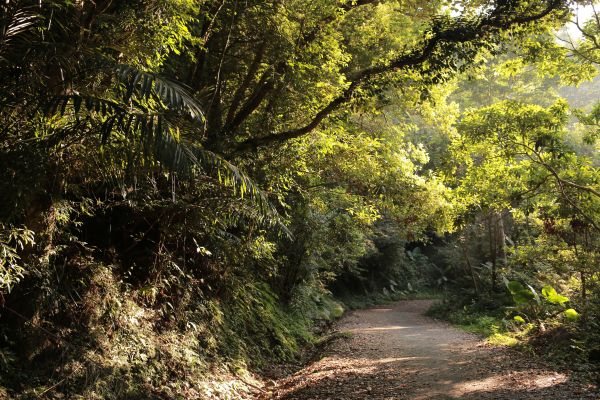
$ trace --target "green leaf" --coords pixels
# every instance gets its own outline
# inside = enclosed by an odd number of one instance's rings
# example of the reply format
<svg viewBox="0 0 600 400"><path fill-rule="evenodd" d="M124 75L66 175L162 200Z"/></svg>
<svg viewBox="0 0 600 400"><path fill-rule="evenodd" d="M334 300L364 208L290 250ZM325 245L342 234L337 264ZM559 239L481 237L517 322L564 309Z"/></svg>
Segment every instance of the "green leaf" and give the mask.
<svg viewBox="0 0 600 400"><path fill-rule="evenodd" d="M515 293L523 291L525 291L525 288L520 282L516 281L508 281L506 284L507 287L511 293Z"/></svg>
<svg viewBox="0 0 600 400"><path fill-rule="evenodd" d="M564 314L566 318L572 321L576 321L577 320L582 316L574 309L571 308L564 311Z"/></svg>
<svg viewBox="0 0 600 400"><path fill-rule="evenodd" d="M549 285L545 285L542 290L542 294L548 302L552 303L553 304L564 304L564 303L569 301L569 297L563 296L557 293L555 289L551 286Z"/></svg>
<svg viewBox="0 0 600 400"><path fill-rule="evenodd" d="M514 320L517 322L522 324L526 322L521 316L518 315L514 317Z"/></svg>
<svg viewBox="0 0 600 400"><path fill-rule="evenodd" d="M506 281L505 283L513 298L513 301L518 304L524 304L529 302L535 298L535 294L530 290L524 287L520 282L516 281Z"/></svg>

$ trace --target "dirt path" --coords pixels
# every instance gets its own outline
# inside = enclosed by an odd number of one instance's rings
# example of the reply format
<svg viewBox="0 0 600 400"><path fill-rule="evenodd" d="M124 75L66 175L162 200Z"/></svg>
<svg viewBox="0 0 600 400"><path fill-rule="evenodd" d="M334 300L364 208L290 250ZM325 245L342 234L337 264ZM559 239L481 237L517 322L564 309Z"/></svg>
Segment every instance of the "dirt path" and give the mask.
<svg viewBox="0 0 600 400"><path fill-rule="evenodd" d="M403 301L393 305L352 312L340 321L338 330L352 333L348 340L338 340L327 350L322 358L293 375L280 381L275 390L265 397L284 400L301 399L337 400L358 399L390 400L395 399L419 400L426 399L551 399L555 400L600 399L600 393L597 388L578 383L572 376L549 368L539 360L527 357L507 349L487 346L476 337L421 315L431 305L431 301Z"/></svg>

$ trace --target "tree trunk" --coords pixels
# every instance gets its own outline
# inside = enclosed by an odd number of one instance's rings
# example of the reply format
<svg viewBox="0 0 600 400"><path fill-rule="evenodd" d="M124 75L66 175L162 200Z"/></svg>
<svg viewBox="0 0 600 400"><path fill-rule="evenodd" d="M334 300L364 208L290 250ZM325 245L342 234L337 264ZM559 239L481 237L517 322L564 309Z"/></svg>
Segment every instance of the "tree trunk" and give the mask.
<svg viewBox="0 0 600 400"><path fill-rule="evenodd" d="M498 212L500 213L496 213L496 233L497 231L496 239L497 247L499 251L500 262L502 267L506 267L507 262L506 255L506 233L504 229L504 217L502 212Z"/></svg>
<svg viewBox="0 0 600 400"><path fill-rule="evenodd" d="M492 290L496 290L496 279L497 245L497 235L496 222L495 217L497 213L490 211L488 218L488 236L491 266L491 284Z"/></svg>
<svg viewBox="0 0 600 400"><path fill-rule="evenodd" d="M468 255L467 249L465 243L461 242L461 248L465 259L465 263L470 274L474 287L475 295L476 299L479 299L480 295L479 289L474 271Z"/></svg>

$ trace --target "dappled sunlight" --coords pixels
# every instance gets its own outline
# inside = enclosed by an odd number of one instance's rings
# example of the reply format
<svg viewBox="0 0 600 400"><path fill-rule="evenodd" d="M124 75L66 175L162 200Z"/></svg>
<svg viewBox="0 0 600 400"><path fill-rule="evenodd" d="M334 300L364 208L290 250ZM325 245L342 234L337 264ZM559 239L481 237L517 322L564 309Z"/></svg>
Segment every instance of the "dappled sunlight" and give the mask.
<svg viewBox="0 0 600 400"><path fill-rule="evenodd" d="M372 399L376 392L371 382L380 382L382 391L377 393L387 399L429 400L434 399L505 399L522 398L523 395L542 396L546 394L545 389L554 390L553 388L566 383L569 377L552 371L542 372L531 369L485 375L485 370L479 379L469 379L473 371L466 368L463 373L456 374L467 362L454 362L450 360L432 359L428 357L398 357L364 358L340 357L340 358L320 360L328 366L322 369L316 364L310 371L310 379L305 379L295 386L295 393L345 393L340 398ZM416 382L428 382L421 386Z"/></svg>
<svg viewBox="0 0 600 400"><path fill-rule="evenodd" d="M456 383L452 385L451 393L455 395L462 393L467 393L476 392L492 388L497 387L502 384L505 380L504 376L495 375L488 377L484 378L475 380L469 380L462 382Z"/></svg>
<svg viewBox="0 0 600 400"><path fill-rule="evenodd" d="M309 390L329 387L333 384L338 386L349 387L362 380L389 377L393 379L393 371L401 370L415 375L419 373L419 368L414 366L413 361L425 361L427 357L393 357L371 358L337 357L326 357L303 372L310 374L310 379L302 379L296 386L295 391Z"/></svg>
<svg viewBox="0 0 600 400"><path fill-rule="evenodd" d="M0 0L0 399L253 399L267 400L514 400L594 400L600 373L600 0Z"/></svg>
<svg viewBox="0 0 600 400"><path fill-rule="evenodd" d="M383 364L390 363L407 361L422 360L429 358L427 357L398 357L396 358L383 358L374 360L372 361L376 364Z"/></svg>
<svg viewBox="0 0 600 400"><path fill-rule="evenodd" d="M547 376L541 375L534 380L533 383L537 388L545 388L555 386L559 384L565 383L568 379L567 375L561 374L553 374L555 375Z"/></svg>
<svg viewBox="0 0 600 400"><path fill-rule="evenodd" d="M449 392L456 396L463 394L467 394L474 393L502 388L506 391L511 391L518 392L539 389L545 389L564 384L568 379L567 375L553 372L540 373L540 371L530 369L522 371L499 374L494 375L480 379L471 380L467 380L453 384L452 388Z"/></svg>
<svg viewBox="0 0 600 400"><path fill-rule="evenodd" d="M378 327L360 328L348 329L347 332L355 333L360 332L370 332L391 331L407 329L415 328L411 326L384 326L382 327Z"/></svg>
<svg viewBox="0 0 600 400"><path fill-rule="evenodd" d="M396 366L388 364L403 363L414 361L421 361L428 360L430 357L422 357L408 356L406 357L393 357L371 358L362 358L344 357L326 358L322 359L320 363L315 365L312 370L312 374L316 374L336 369L341 369L341 371L348 372L355 374L362 373L369 373L373 372L373 368L392 368ZM320 364L325 364L328 366L323 368Z"/></svg>
<svg viewBox="0 0 600 400"><path fill-rule="evenodd" d="M283 399L348 399L425 400L502 400L546 398L557 393L570 393L571 388L578 384L569 379L568 375L539 366L534 359L524 359L516 362L515 354L502 348L487 346L478 338L412 312L403 312L394 307L394 312L381 314L376 310L363 311L353 314L353 320L340 328L353 334L347 340L337 342L329 356L318 361L298 375L299 379L290 381ZM586 395L576 397L558 397L562 399L597 399ZM407 302L407 308L413 310L415 302Z"/></svg>

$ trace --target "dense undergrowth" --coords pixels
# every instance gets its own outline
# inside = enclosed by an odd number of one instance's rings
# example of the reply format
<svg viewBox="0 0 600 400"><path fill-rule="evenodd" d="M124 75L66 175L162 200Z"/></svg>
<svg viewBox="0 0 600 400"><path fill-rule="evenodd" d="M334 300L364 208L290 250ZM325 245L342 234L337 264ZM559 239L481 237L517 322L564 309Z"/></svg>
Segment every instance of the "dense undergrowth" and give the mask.
<svg viewBox="0 0 600 400"><path fill-rule="evenodd" d="M330 292L305 284L298 285L286 303L274 290L276 284L248 271L240 272L229 280L227 286L212 281L206 271L201 279L193 269L185 269L165 259L163 270L139 270L130 258L124 267L117 254L108 254L114 263L106 264L107 249L80 242L70 235L69 242L58 246L52 257L54 266L29 275L6 297L3 305L0 354L0 385L5 396L17 399L64 396L87 399L224 397L237 396L249 390L256 384L254 373L274 364L297 362L303 350L318 344L320 334L348 308L362 307L400 299L431 296L422 292L432 282L425 256L416 257L418 249L405 253L403 240L386 239L386 252L380 253L376 246L357 260L357 267L369 274L382 274L372 257L391 263L385 273L377 280L369 281L359 275L344 278L344 285L359 285L369 289L350 296L334 298ZM34 298L30 297L39 286L48 288ZM57 285L53 282L69 282L69 285ZM136 257L145 257L147 253L141 252Z"/></svg>
<svg viewBox="0 0 600 400"><path fill-rule="evenodd" d="M360 309L392 303L397 301L408 300L439 300L443 298L443 294L439 291L428 288L421 288L417 291L405 291L391 292L388 290L366 294L357 295L350 297L343 297L338 300L344 305L347 310L351 310Z"/></svg>
<svg viewBox="0 0 600 400"><path fill-rule="evenodd" d="M71 293L53 293L57 302L51 316L42 314L45 320L13 321L23 314L6 314L2 332L3 342L0 352L1 385L6 397L18 399L37 398L44 395L51 399L61 394L70 398L129 398L198 398L233 395L248 389L243 380L254 381L248 370L258 371L267 364L295 361L301 348L312 345L316 339L315 323L326 322L342 314L341 305L328 297L314 300L310 308L298 309L283 306L269 287L261 282L245 282L228 301L198 297L184 291L183 296L190 296L185 308L171 309L171 305L163 305L167 310L149 306L140 297L140 292L126 287L110 267L94 264L79 267L77 281L80 286ZM75 293L81 296L77 301L69 297ZM14 325L21 325L21 330L14 330Z"/></svg>
<svg viewBox="0 0 600 400"><path fill-rule="evenodd" d="M420 287L402 290L391 288L337 300L331 294L311 292L303 297L295 297L290 304L283 303L267 283L254 280L249 276L242 282L231 282L227 292L211 298L184 284L191 276L180 276L177 285L177 295L162 301L150 298L146 287L136 287L125 281L117 265L107 266L90 258L78 258L76 264L52 271L63 279L76 282L76 286L50 292L36 308L36 315L28 320L23 314L27 311L11 302L5 305L0 363L0 385L4 395L14 399L53 398L62 396L90 399L201 398L238 396L248 392L257 383L253 374L273 365L298 362L303 350L319 344L321 333L348 308L363 307L401 299L432 296L418 291ZM11 294L18 298L28 291L27 285L42 284L27 279ZM413 271L414 266L398 266L398 272Z"/></svg>
<svg viewBox="0 0 600 400"><path fill-rule="evenodd" d="M584 35L566 48L554 36L586 1L547 0L467 1L200 0L70 1L11 0L0 3L0 397L19 399L44 398L120 399L225 397L254 387L253 373L276 363L294 360L342 310L412 296L425 291L469 293L452 318L495 334L523 330L516 322L533 325L529 332L560 324L572 336L571 345L590 356L595 349L594 337L584 333L598 327L600 200L597 145L600 110L589 97L581 110L572 110L560 91L597 75L599 18L579 27ZM504 296L503 278L519 311L510 316L503 299L482 311L477 308L486 292Z"/></svg>
<svg viewBox="0 0 600 400"><path fill-rule="evenodd" d="M521 351L537 355L563 368L589 372L592 380L597 379L597 368L598 360L596 351L600 338L597 321L577 321L552 313L536 321L527 322L523 320L508 291L506 293L490 296L477 300L457 294L447 295L428 310L427 315L447 321L468 332L481 336L491 345L514 347Z"/></svg>

